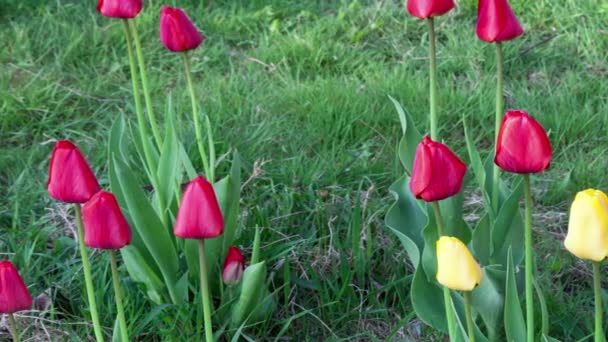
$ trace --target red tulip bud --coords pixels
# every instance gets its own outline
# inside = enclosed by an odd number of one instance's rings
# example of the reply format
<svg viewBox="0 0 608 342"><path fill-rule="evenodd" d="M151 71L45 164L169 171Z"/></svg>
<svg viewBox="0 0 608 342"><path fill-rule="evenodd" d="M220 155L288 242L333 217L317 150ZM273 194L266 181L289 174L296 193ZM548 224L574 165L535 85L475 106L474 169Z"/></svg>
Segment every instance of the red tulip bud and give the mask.
<svg viewBox="0 0 608 342"><path fill-rule="evenodd" d="M183 195L174 226L174 234L179 237L183 238L198 239L214 238L222 234L224 229L224 224L222 215L216 195L212 185L203 176L199 176L187 185Z"/></svg>
<svg viewBox="0 0 608 342"><path fill-rule="evenodd" d="M141 0L98 0L97 11L103 15L108 17L119 18L133 18L137 16L141 10L143 5Z"/></svg>
<svg viewBox="0 0 608 342"><path fill-rule="evenodd" d="M194 49L200 45L204 40L204 37L201 35L196 27L182 9L165 6L161 7L160 22L160 38L163 44L170 50L176 52L180 52Z"/></svg>
<svg viewBox="0 0 608 342"><path fill-rule="evenodd" d="M56 143L51 157L47 185L48 192L50 196L58 200L69 203L83 203L87 201L96 193L101 189L94 174L87 162L77 147L71 142L67 140L61 140Z"/></svg>
<svg viewBox="0 0 608 342"><path fill-rule="evenodd" d="M244 266L245 260L243 256L240 252L236 247L230 246L225 260L224 262L222 275L223 281L226 285L234 285L240 282L244 270Z"/></svg>
<svg viewBox="0 0 608 342"><path fill-rule="evenodd" d="M523 30L517 18L513 12L507 0L479 0L478 5L478 15L476 31L479 39L490 43L495 42L500 42L513 39L523 34Z"/></svg>
<svg viewBox="0 0 608 342"><path fill-rule="evenodd" d="M454 0L407 0L407 9L409 13L413 16L423 19L434 16L439 16L444 14L448 12L455 7Z"/></svg>
<svg viewBox="0 0 608 342"><path fill-rule="evenodd" d="M413 165L413 169L410 182L410 190L417 198L429 202L441 200L457 194L460 190L467 167L447 146L441 143L433 141L430 137L426 136L417 147Z"/></svg>
<svg viewBox="0 0 608 342"><path fill-rule="evenodd" d="M87 246L92 248L109 249L120 249L130 243L131 239L131 232L130 227L121 210L114 195L110 192L100 191L87 202L83 206L82 213L84 225L84 239Z"/></svg>
<svg viewBox="0 0 608 342"><path fill-rule="evenodd" d="M551 160L552 147L546 132L541 125L524 111L519 110L507 111L503 118L498 135L496 147L495 164L504 170L510 172L524 174L541 172L549 167Z"/></svg>
<svg viewBox="0 0 608 342"><path fill-rule="evenodd" d="M14 265L9 261L0 261L0 313L6 314L28 309L32 307L32 299L22 279Z"/></svg>

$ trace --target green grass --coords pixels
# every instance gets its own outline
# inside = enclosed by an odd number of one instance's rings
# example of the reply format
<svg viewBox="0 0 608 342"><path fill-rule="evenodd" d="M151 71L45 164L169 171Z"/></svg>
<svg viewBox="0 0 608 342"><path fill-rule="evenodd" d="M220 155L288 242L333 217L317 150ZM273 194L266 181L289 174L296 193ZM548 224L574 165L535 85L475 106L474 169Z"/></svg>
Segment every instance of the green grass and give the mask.
<svg viewBox="0 0 608 342"><path fill-rule="evenodd" d="M288 250L293 280L286 304L282 297L272 322L246 332L251 336L273 338L285 327L284 336L308 340L383 340L393 332L396 339L433 339L433 332L415 319L407 294L411 273L401 244L384 229L383 217L392 199L387 188L402 171L394 155L400 132L398 117L387 95L399 100L421 128L426 126L428 103L426 24L407 15L401 0L374 1L212 0L205 9L196 1L166 1L185 8L207 37L203 46L192 53L198 99L212 119L219 151L240 150L250 174L255 161L266 161L263 174L243 188L243 232L238 241L245 248L251 247L255 225L263 227L263 257L268 260L276 287L282 285L284 254ZM28 334L44 334L44 326L55 340L76 339L90 333L80 262L64 206L47 197L44 185L53 139L70 138L79 144L107 188L105 151L109 125L121 112L134 119L126 49L120 23L97 14L93 1L29 1L7 0L0 9L0 183L0 257L14 260L35 296L47 290L53 303L49 312L28 314ZM608 34L605 27L608 6L603 0L511 1L527 32L522 38L505 44L507 108L526 109L548 129L555 153L550 171L533 178L543 216L536 217L537 263L551 314L551 334L566 340L580 339L592 330L592 302L589 266L576 261L561 247L567 219L563 214L576 191L589 187L608 189L608 81ZM438 20L438 53L441 132L445 142L466 158L461 118L470 122L478 147L489 153L493 134L494 88L494 48L475 38L475 0L462 0L456 10ZM157 115L163 112L166 97L171 96L179 114L183 141L194 141L188 95L180 58L166 51L158 40L158 1L146 1L144 12L138 17ZM160 339L176 332L159 316L147 316L153 309L134 284L125 284L129 321L142 340ZM362 226L371 228L373 245L365 276L359 279L354 271L349 237L354 207L364 193L370 196L362 211ZM109 268L104 254L95 252L92 258L102 312L102 323L111 332L114 317ZM186 146L194 157L195 145Z"/></svg>

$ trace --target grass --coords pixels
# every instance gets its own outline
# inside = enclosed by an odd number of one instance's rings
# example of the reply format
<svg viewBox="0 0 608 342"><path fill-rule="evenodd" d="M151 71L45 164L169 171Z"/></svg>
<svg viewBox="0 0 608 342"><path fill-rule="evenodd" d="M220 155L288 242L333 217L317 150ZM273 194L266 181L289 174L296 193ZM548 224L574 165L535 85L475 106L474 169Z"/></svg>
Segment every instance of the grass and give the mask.
<svg viewBox="0 0 608 342"><path fill-rule="evenodd" d="M193 0L180 1L208 38L192 55L199 101L213 121L220 152L236 147L244 158L248 174L263 161L263 172L243 189L243 232L238 242L247 249L252 243L254 226L263 226L263 257L268 260L277 286L281 285L283 263L288 255L293 279L287 301L282 299L271 323L246 333L270 340L278 335L309 340L338 340L437 339L432 331L416 320L407 295L411 273L401 244L384 229L383 216L392 200L386 189L402 171L395 159L395 149L400 133L399 121L388 94L399 100L421 128L426 126L427 96L426 24L407 15L401 0L372 1L218 0L206 1L207 7ZM52 303L48 311L27 313L28 334L76 340L90 333L79 260L67 208L51 200L44 191L48 160L54 139L68 138L78 142L107 188L105 151L109 125L120 112L134 119L126 50L120 24L97 14L92 1L7 1L0 7L0 66L0 256L15 261L35 297L45 291ZM551 170L534 178L540 210L535 218L538 269L551 314L551 335L567 340L581 339L593 329L589 266L574 260L562 247L567 217L564 213L575 192L588 187L608 189L608 128L608 33L603 25L608 14L608 5L600 0L511 1L528 34L505 45L507 108L528 109L549 131L555 154ZM494 49L474 37L475 0L462 0L456 10L438 20L439 89L442 137L463 158L466 154L461 118L470 122L479 149L490 149L493 133ZM161 2L152 0L138 18L157 114L164 111L165 98L171 96L178 113L182 113L180 129L187 138L195 136L189 120L189 100L180 58L166 51L158 41L158 12ZM130 324L141 340L159 339L175 333L133 284L126 284L125 295ZM366 200L362 210L362 227L371 229L373 246L363 279L355 275L348 236L356 221L356 204L363 195ZM102 323L111 332L114 317L109 268L102 252L92 256L102 310Z"/></svg>

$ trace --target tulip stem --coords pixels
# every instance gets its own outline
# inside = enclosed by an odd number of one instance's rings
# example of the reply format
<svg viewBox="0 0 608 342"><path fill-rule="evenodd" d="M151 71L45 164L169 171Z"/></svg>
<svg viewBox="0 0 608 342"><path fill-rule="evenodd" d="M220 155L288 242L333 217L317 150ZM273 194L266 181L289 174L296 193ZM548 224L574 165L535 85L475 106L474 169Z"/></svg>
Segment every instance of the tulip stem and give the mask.
<svg viewBox="0 0 608 342"><path fill-rule="evenodd" d="M454 341L456 328L455 319L453 315L451 296L450 291L447 287L443 286L444 305L446 314L446 318L448 327L448 332L450 339L450 341ZM436 201L431 203L434 211L438 235L438 239L443 236L444 230L443 218L442 217L439 202Z"/></svg>
<svg viewBox="0 0 608 342"><path fill-rule="evenodd" d="M523 174L524 181L525 203L525 291L527 331L527 342L534 342L534 319L533 296L533 268L532 233L532 206L533 206L531 189L530 178L530 174Z"/></svg>
<svg viewBox="0 0 608 342"><path fill-rule="evenodd" d="M206 340L206 342L213 342L213 336L211 316L210 297L208 285L207 268L206 262L205 245L205 240L200 238L199 243L199 260L201 289L202 295L202 299L204 318L204 325Z"/></svg>
<svg viewBox="0 0 608 342"><path fill-rule="evenodd" d="M205 148L203 144L203 140L202 131L197 108L195 95L191 72L190 62L186 51L184 51L182 55L191 99L192 112L193 118L197 144L202 161L205 175L212 184L213 180L209 164L208 162Z"/></svg>
<svg viewBox="0 0 608 342"><path fill-rule="evenodd" d="M438 239L442 236L444 235L444 229L443 218L442 218L440 206L438 201L433 201L432 204L436 221L437 230L438 234Z"/></svg>
<svg viewBox="0 0 608 342"><path fill-rule="evenodd" d="M600 262L593 261L593 273L595 304L595 342L606 342L604 335L603 329L602 312L602 308L601 283Z"/></svg>
<svg viewBox="0 0 608 342"><path fill-rule="evenodd" d="M139 36L134 18L133 20L129 20L135 44L136 51L139 67L143 90L147 113L148 117L157 146L160 151L162 148L162 140L160 132L158 128L153 109L152 101L150 95L148 78L147 77L146 66L142 49Z"/></svg>
<svg viewBox="0 0 608 342"><path fill-rule="evenodd" d="M128 342L129 340L127 327L125 317L120 286L116 254L115 250L109 250L110 259L112 276L115 295L115 300L120 327L121 333L121 337L123 342Z"/></svg>
<svg viewBox="0 0 608 342"><path fill-rule="evenodd" d="M81 207L79 203L74 204L75 214L80 251L83 267L85 282L94 330L97 342L102 342L104 341L98 314L94 290L91 273L91 270L87 252L84 240L84 227L82 219Z"/></svg>
<svg viewBox="0 0 608 342"><path fill-rule="evenodd" d="M468 291L463 291L463 295L465 308L465 312L469 342L475 342L475 333L474 326L472 318L472 308L470 296L470 292Z"/></svg>
<svg viewBox="0 0 608 342"><path fill-rule="evenodd" d="M497 41L496 46L496 97L495 122L495 146L497 146L498 140L498 135L503 115L503 52L501 43ZM498 215L499 203L499 186L500 168L495 164L493 168L493 177L492 200L492 204L495 214Z"/></svg>
<svg viewBox="0 0 608 342"><path fill-rule="evenodd" d="M437 89L437 78L436 55L436 44L434 24L434 19L432 16L427 19L429 35L429 65L430 83L429 90L430 98L429 96L430 106L430 126L431 138L436 141L438 141L438 134L437 103L437 99L436 95Z"/></svg>
<svg viewBox="0 0 608 342"><path fill-rule="evenodd" d="M9 328L14 342L20 342L20 337L16 321L12 312L8 314L9 322Z"/></svg>

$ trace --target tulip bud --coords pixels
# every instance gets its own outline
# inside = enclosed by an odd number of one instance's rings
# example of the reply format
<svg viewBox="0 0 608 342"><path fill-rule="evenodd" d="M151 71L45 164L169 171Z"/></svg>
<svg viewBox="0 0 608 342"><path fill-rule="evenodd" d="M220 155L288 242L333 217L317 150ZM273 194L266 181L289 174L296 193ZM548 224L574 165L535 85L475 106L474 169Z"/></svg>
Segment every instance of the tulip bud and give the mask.
<svg viewBox="0 0 608 342"><path fill-rule="evenodd" d="M446 145L434 141L427 135L417 147L415 155L410 183L410 190L417 198L429 202L441 200L457 194L460 190L467 167Z"/></svg>
<svg viewBox="0 0 608 342"><path fill-rule="evenodd" d="M524 111L515 110L507 112L503 118L498 135L496 146L495 164L504 170L509 172L522 174L537 173L542 171L548 168L550 164L552 151L549 139L543 127Z"/></svg>
<svg viewBox="0 0 608 342"><path fill-rule="evenodd" d="M464 243L455 237L442 236L436 243L436 249L438 265L436 277L437 281L444 286L453 290L470 291L480 284L483 274L479 265L473 257Z"/></svg>
<svg viewBox="0 0 608 342"><path fill-rule="evenodd" d="M87 201L96 193L101 189L94 174L87 162L77 147L71 142L67 140L61 140L56 143L51 157L47 185L48 192L50 196L58 200L69 203L83 203Z"/></svg>
<svg viewBox="0 0 608 342"><path fill-rule="evenodd" d="M201 239L213 238L223 234L224 226L223 218L215 192L212 185L203 176L199 176L188 184L184 192L179 208L174 227L174 234L180 238Z"/></svg>
<svg viewBox="0 0 608 342"><path fill-rule="evenodd" d="M495 42L500 42L513 39L523 34L523 30L517 18L513 12L507 0L479 0L478 7L478 15L476 32L479 39L490 43Z"/></svg>
<svg viewBox="0 0 608 342"><path fill-rule="evenodd" d="M108 17L119 18L133 18L137 16L141 10L143 6L142 0L98 0L97 11L103 15Z"/></svg>
<svg viewBox="0 0 608 342"><path fill-rule="evenodd" d="M22 279L14 265L9 261L0 261L0 313L7 314L23 310L30 309L32 305L32 299Z"/></svg>
<svg viewBox="0 0 608 342"><path fill-rule="evenodd" d="M600 262L608 257L608 196L600 190L588 189L583 191L578 192L570 208L570 216L567 235L564 244L567 250L579 258Z"/></svg>
<svg viewBox="0 0 608 342"><path fill-rule="evenodd" d="M170 50L176 52L180 52L194 49L200 45L204 40L204 37L201 35L196 27L182 9L165 6L161 7L160 22L160 38L163 44Z"/></svg>
<svg viewBox="0 0 608 342"><path fill-rule="evenodd" d="M84 239L87 246L92 248L107 249L120 249L129 244L131 240L131 229L120 208L114 195L109 192L101 191L96 194L87 202L83 205L82 212L84 227Z"/></svg>
<svg viewBox="0 0 608 342"><path fill-rule="evenodd" d="M429 17L442 15L448 12L455 7L454 0L407 0L407 9L410 14L421 19L425 19Z"/></svg>
<svg viewBox="0 0 608 342"><path fill-rule="evenodd" d="M227 285L234 285L240 282L244 270L244 266L245 260L243 256L240 252L236 247L230 246L226 257L224 263L223 267L222 276L223 282Z"/></svg>

